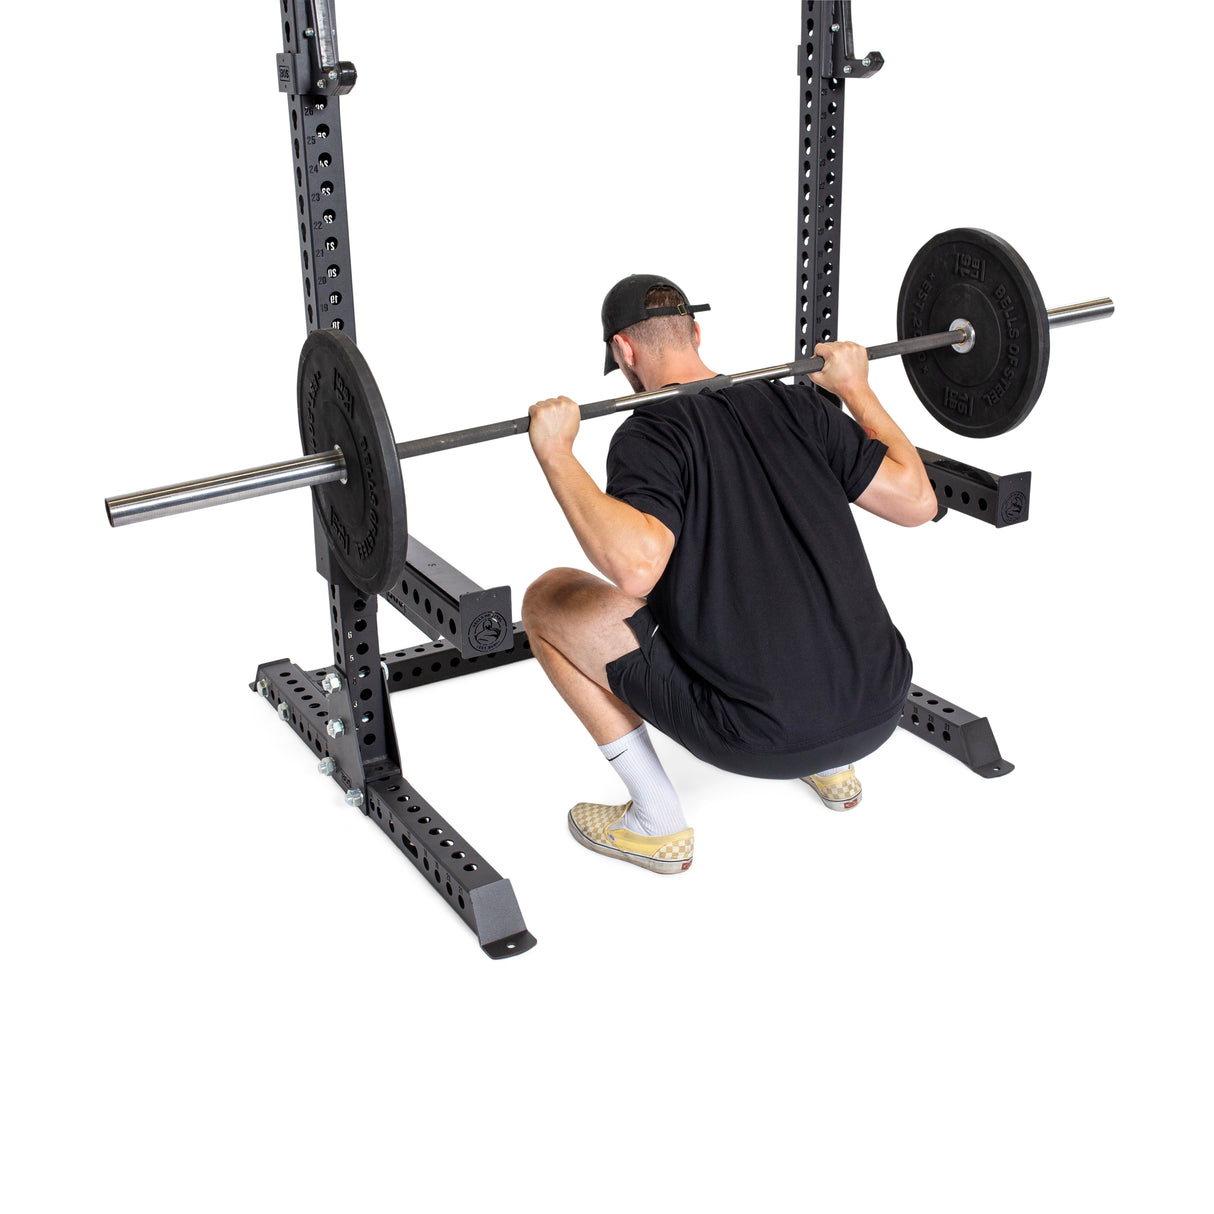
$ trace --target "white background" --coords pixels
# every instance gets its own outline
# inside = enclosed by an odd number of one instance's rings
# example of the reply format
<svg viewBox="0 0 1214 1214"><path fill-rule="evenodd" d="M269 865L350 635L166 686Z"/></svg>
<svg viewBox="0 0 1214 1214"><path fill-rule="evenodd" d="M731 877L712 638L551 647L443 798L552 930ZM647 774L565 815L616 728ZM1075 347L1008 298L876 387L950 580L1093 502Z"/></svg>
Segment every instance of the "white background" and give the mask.
<svg viewBox="0 0 1214 1214"><path fill-rule="evenodd" d="M1203 763L1208 685L1208 91L1193 66L1210 44L1209 20L1139 5L855 5L857 50L881 49L885 70L848 88L839 329L855 341L890 341L902 270L924 239L956 224L998 231L1027 258L1050 306L1111 294L1116 318L1057 333L1045 394L1019 430L981 444L949 434L924 414L893 359L873 367L872 383L917 443L1000 473L1033 471L1032 520L1001 532L959 515L911 532L861 519L881 588L927 687L990 719L1014 774L988 782L903 731L862 765L863 807L830 815L801 786L726 777L658 741L697 832L696 868L671 882L579 850L566 833L569 804L616 797L620 788L532 662L395 697L405 775L512 881L537 948L496 964L400 854L342 798L248 683L260 661L329 662L324 585L314 572L309 495L301 492L111 532L103 497L296 455L295 362L304 333L286 102L275 90L275 3L217 0L208 4L28 5L6 15L4 406L9 484L7 789L0 832L0 1204L16 1210L526 1210L1195 1211L1210 1209L1210 797ZM703 355L721 372L781 362L794 353L798 7L796 0L422 5L342 0L341 49L361 78L342 104L358 334L402 438L519 415L540 395L598 398L627 390L602 374L598 307L606 286L627 272L662 272L708 302ZM407 464L411 532L483 585L524 586L551 564L584 563L520 438ZM595 422L578 441L583 461L599 476L613 422ZM385 607L384 648L421 638Z"/></svg>

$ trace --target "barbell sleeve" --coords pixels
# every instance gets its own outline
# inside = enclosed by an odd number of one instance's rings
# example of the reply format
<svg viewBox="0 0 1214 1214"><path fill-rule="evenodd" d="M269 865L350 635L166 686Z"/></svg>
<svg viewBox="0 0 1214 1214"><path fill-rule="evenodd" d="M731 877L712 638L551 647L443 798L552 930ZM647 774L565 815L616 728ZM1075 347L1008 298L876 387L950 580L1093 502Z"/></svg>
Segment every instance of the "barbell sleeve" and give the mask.
<svg viewBox="0 0 1214 1214"><path fill-rule="evenodd" d="M345 462L339 449L245 470L108 498L105 502L108 520L114 527L345 479ZM669 398L756 380L774 380L821 371L824 361L821 357L813 356L791 362L581 405L580 418L587 420L636 409ZM396 443L399 460L525 433L529 427L529 416ZM973 334L962 328L905 339L866 349L870 360L915 353L957 345ZM1050 327L1104 318L1113 313L1113 300L1107 298L1047 310Z"/></svg>
<svg viewBox="0 0 1214 1214"><path fill-rule="evenodd" d="M340 452L334 451L163 487L106 499L107 516L114 527L285 491L342 480L345 474L345 462Z"/></svg>
<svg viewBox="0 0 1214 1214"><path fill-rule="evenodd" d="M1051 328L1100 319L1114 315L1114 305L1112 299L1106 298L1047 310L1047 317Z"/></svg>

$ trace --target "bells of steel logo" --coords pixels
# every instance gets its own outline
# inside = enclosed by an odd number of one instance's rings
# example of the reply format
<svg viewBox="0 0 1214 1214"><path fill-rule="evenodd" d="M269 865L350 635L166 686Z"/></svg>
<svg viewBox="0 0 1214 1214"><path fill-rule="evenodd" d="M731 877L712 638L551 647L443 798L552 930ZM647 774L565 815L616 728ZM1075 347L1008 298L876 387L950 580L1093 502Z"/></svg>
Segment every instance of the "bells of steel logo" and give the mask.
<svg viewBox="0 0 1214 1214"><path fill-rule="evenodd" d="M1027 497L1023 492L1015 491L1006 499L1001 510L1002 519L1004 523L1013 523L1020 520L1024 514L1027 507Z"/></svg>
<svg viewBox="0 0 1214 1214"><path fill-rule="evenodd" d="M481 613L471 624L467 633L468 639L473 648L480 652L492 652L500 646L503 638L506 634L507 626L505 619L496 611Z"/></svg>

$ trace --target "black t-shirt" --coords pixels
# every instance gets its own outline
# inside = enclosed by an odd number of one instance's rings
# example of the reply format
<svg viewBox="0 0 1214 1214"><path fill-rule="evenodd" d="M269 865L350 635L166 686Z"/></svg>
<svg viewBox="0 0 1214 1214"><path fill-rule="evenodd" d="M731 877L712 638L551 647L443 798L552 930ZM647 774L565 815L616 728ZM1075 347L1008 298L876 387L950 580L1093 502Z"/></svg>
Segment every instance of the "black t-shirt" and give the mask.
<svg viewBox="0 0 1214 1214"><path fill-rule="evenodd" d="M647 602L672 649L696 678L718 693L713 698L719 726L744 749L778 754L823 745L877 726L897 714L910 686L911 658L879 595L850 505L873 480L887 449L813 389L773 382L752 382L656 402L633 413L617 430L609 448L607 492L665 523L677 539L670 560Z"/></svg>

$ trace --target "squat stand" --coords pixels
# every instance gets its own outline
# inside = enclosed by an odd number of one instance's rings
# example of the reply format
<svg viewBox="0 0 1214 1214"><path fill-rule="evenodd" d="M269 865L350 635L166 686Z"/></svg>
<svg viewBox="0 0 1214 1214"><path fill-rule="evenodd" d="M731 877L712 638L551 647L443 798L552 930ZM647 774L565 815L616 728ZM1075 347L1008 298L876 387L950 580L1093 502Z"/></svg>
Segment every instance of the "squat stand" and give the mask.
<svg viewBox="0 0 1214 1214"><path fill-rule="evenodd" d="M809 357L817 343L835 341L841 240L844 101L846 80L869 77L883 67L883 57L876 51L857 59L854 50L850 0L801 0L801 38L797 62L799 81L798 192L795 359ZM1029 514L1030 472L1001 476L919 449L938 501L937 523L951 508L1000 528L1026 521ZM1014 765L1001 758L989 722L912 684L899 725L953 756L987 779L1009 773ZM810 383L803 375L797 382Z"/></svg>
<svg viewBox="0 0 1214 1214"><path fill-rule="evenodd" d="M285 659L259 665L254 685L317 756L321 773L330 775L345 792L347 802L371 818L423 874L476 935L483 950L495 959L519 954L537 943L525 925L510 883L404 779L388 693L414 684L407 671L418 665L419 652L380 655L377 622L378 598L353 586L333 554L329 537L316 525L317 570L328 582L334 665L309 672ZM336 328L354 339L355 319L339 101L358 79L354 65L339 58L333 0L280 0L284 51L277 57L278 89L288 95L307 329ZM405 576L384 598L430 638L455 637L426 652L427 668L439 664L447 677L530 655L522 637L516 642L512 625L510 587L484 590L410 536Z"/></svg>
<svg viewBox="0 0 1214 1214"><path fill-rule="evenodd" d="M345 793L347 802L375 821L477 935L483 950L494 959L515 955L534 946L510 885L403 777L389 694L531 657L525 633L512 619L510 587L483 589L410 535L404 573L382 596L433 641L393 653L380 653L377 624L378 597L352 584L331 548L334 537L316 522L317 570L328 582L334 663L320 670L306 670L285 659L259 665L253 688L274 705ZM284 51L277 59L279 89L288 95L307 328L338 328L353 340L355 324L339 101L355 84L354 66L338 57L333 0L281 0ZM803 129L798 133L799 213L797 248L797 358L806 357L818 340L834 340L833 295L838 288L844 80L876 73L883 63L877 52L857 60L853 52L848 2L802 0L802 38L798 59ZM901 723L985 776L1003 775L1013 767L999 756L988 722L912 686ZM1028 518L1028 473L1004 478L924 452L943 513L953 507L1001 527Z"/></svg>

